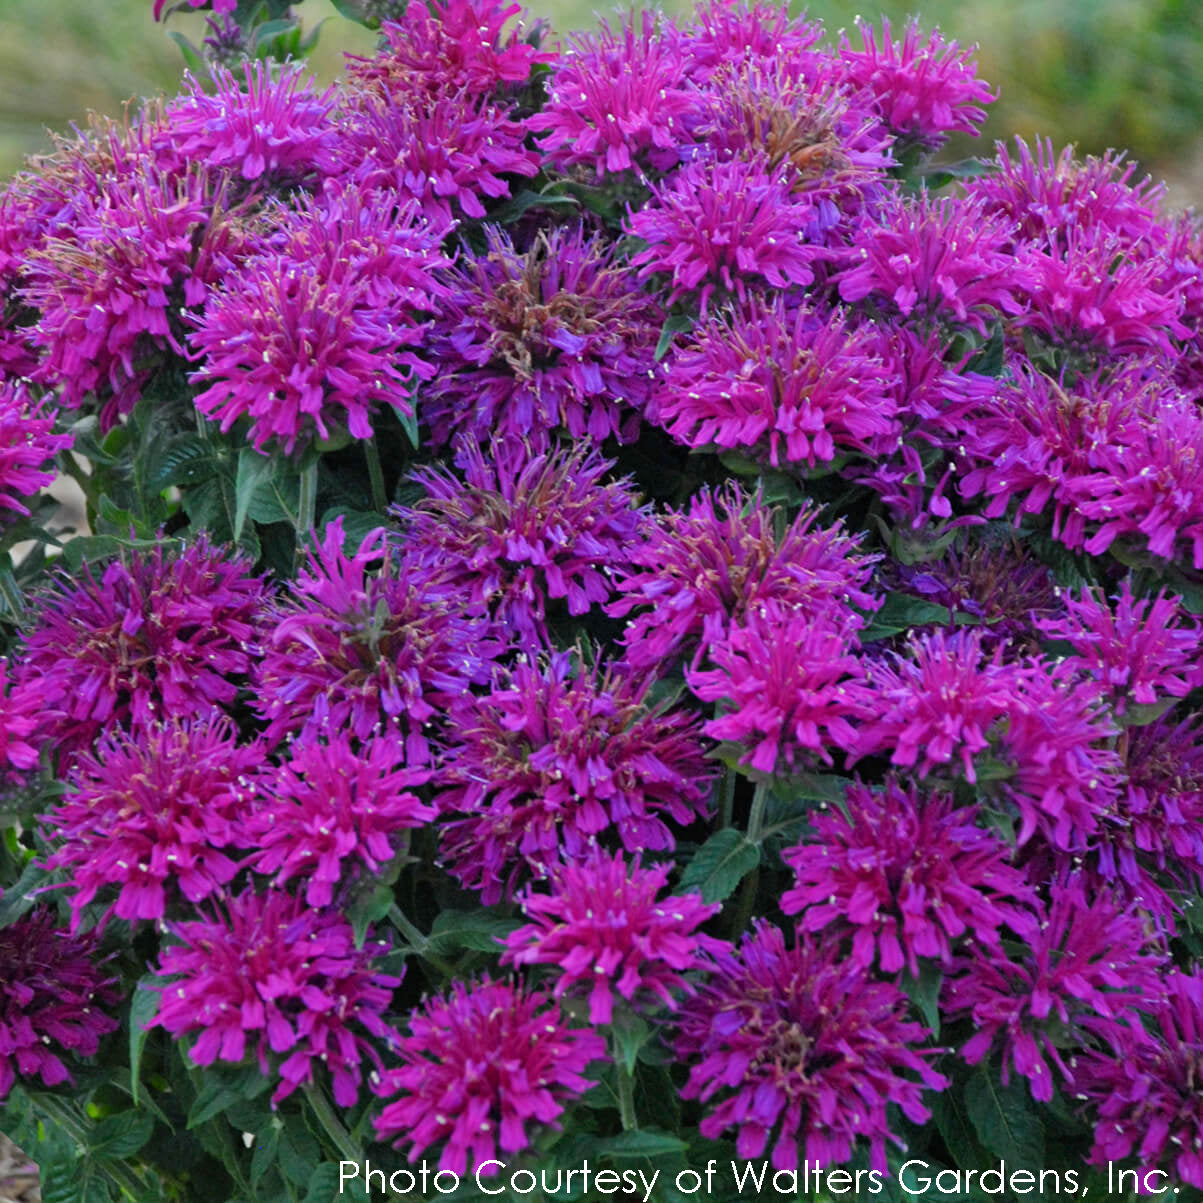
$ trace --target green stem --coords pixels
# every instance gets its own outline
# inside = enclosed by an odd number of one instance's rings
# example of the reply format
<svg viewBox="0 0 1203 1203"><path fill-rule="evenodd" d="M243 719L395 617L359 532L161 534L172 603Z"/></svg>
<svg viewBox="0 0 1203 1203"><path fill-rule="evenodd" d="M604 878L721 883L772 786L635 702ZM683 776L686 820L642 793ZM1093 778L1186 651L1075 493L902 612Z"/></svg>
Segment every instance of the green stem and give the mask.
<svg viewBox="0 0 1203 1203"><path fill-rule="evenodd" d="M404 936L418 956L439 970L445 977L450 978L455 975L455 971L448 961L429 951L429 938L420 931L404 914L395 903L389 909L388 918L400 934Z"/></svg>
<svg viewBox="0 0 1203 1203"><path fill-rule="evenodd" d="M330 1138L342 1158L357 1164L363 1164L363 1154L344 1125L334 1111L323 1090L316 1083L312 1082L303 1088L312 1108L323 1129Z"/></svg>
<svg viewBox="0 0 1203 1203"><path fill-rule="evenodd" d="M628 1071L616 1040L612 1040L612 1057L614 1062L618 1086L618 1100L621 1123L624 1131L638 1130L638 1123L634 1102L634 1083L632 1074Z"/></svg>
<svg viewBox="0 0 1203 1203"><path fill-rule="evenodd" d="M314 528L315 520L318 468L318 461L315 455L312 462L301 471L297 522L297 544L306 544Z"/></svg>
<svg viewBox="0 0 1203 1203"><path fill-rule="evenodd" d="M750 842L756 844L762 840L762 830L770 787L767 782L761 782L756 785L748 820L747 837Z"/></svg>
<svg viewBox="0 0 1203 1203"><path fill-rule="evenodd" d="M387 510L388 502L376 437L374 435L363 442L368 468L374 509L381 512Z"/></svg>

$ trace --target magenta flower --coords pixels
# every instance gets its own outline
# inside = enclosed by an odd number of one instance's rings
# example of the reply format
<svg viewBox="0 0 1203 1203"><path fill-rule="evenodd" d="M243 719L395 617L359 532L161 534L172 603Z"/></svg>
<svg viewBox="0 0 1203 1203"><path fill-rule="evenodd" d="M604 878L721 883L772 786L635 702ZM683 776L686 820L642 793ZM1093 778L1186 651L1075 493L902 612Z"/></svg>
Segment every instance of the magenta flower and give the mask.
<svg viewBox="0 0 1203 1203"><path fill-rule="evenodd" d="M443 233L454 218L486 216L486 202L511 195L509 176L534 177L540 166L538 155L525 145L526 129L509 107L463 91L431 97L420 94L381 102L369 95L353 109L342 138L346 176L360 192L385 191L417 202L426 218Z"/></svg>
<svg viewBox="0 0 1203 1203"><path fill-rule="evenodd" d="M0 983L0 1101L5 1098L18 1078L32 1081L36 1076L48 1088L73 1080L61 1054L89 1057L97 1053L101 1037L118 1029L118 1021L109 1014L120 1000L116 977L105 977L96 961L97 941L93 935L75 936L56 926L52 914L40 909L0 929L0 963L5 967Z"/></svg>
<svg viewBox="0 0 1203 1203"><path fill-rule="evenodd" d="M247 182L266 182L276 188L312 184L337 172L339 135L331 115L337 99L333 87L319 95L297 66L290 66L275 74L270 63L262 60L242 64L245 86L230 72L219 66L211 68L215 91L209 92L188 73L184 78L184 92L165 107L160 128L155 130L157 149L161 155L228 171Z"/></svg>
<svg viewBox="0 0 1203 1203"><path fill-rule="evenodd" d="M39 766L38 736L51 710L46 701L47 686L44 679L34 679L27 682L10 680L10 664L8 658L4 657L0 659L0 780L10 780L15 776L35 769Z"/></svg>
<svg viewBox="0 0 1203 1203"><path fill-rule="evenodd" d="M602 20L599 32L578 34L560 54L547 85L547 100L542 110L527 120L528 129L549 134L541 142L541 152L564 172L581 165L591 167L599 176L647 166L663 172L680 163L699 115L700 95L687 82L680 33L666 18L645 10L637 19L634 13L624 17L618 35Z"/></svg>
<svg viewBox="0 0 1203 1203"><path fill-rule="evenodd" d="M818 59L823 52L816 49L823 36L822 24L791 16L786 5L764 0L706 0L693 12L692 23L681 29L681 44L685 54L688 78L701 85L710 84L717 74L729 79L727 72L747 64L778 62L792 65L810 58Z"/></svg>
<svg viewBox="0 0 1203 1203"><path fill-rule="evenodd" d="M849 303L872 299L878 307L920 323L957 322L985 334L987 323L998 315L1016 315L1023 310L1023 293L1034 287L1036 278L1023 259L1002 248L1013 235L1013 225L978 201L951 196L935 198L925 191L916 197L897 196L884 200L873 217L865 220L856 235L850 265L836 275L840 297Z"/></svg>
<svg viewBox="0 0 1203 1203"><path fill-rule="evenodd" d="M1133 244L1102 225L1087 229L1072 227L1049 236L1050 250L1029 250L1023 257L1025 279L1022 285L1024 311L1015 323L1044 336L1050 342L1089 355L1119 355L1153 350L1174 354L1173 339L1187 339L1192 332L1178 320L1182 310L1179 282L1167 277L1166 268L1154 243Z"/></svg>
<svg viewBox="0 0 1203 1203"><path fill-rule="evenodd" d="M381 28L382 46L371 59L348 55L347 76L353 89L371 92L386 100L400 100L420 94L447 95L463 90L474 96L487 96L527 80L535 65L549 60L551 56L538 50L534 40L521 38L526 11L517 3L504 5L493 0L438 0L433 4L410 0L400 19L385 21Z"/></svg>
<svg viewBox="0 0 1203 1203"><path fill-rule="evenodd" d="M1203 973L1171 972L1164 980L1165 999L1154 1013L1151 1038L1134 1044L1118 1057L1111 1049L1091 1050L1078 1057L1074 1065L1077 1098L1089 1106L1089 1117L1094 1120L1094 1142L1088 1163L1097 1166L1126 1159L1135 1151L1142 1167L1171 1166L1174 1179L1196 1188L1203 1188L1203 1095L1198 1086L1203 1077Z"/></svg>
<svg viewBox="0 0 1203 1203"><path fill-rule="evenodd" d="M292 211L278 210L276 235L262 252L241 264L209 299L189 339L200 366L190 379L206 387L194 398L197 409L227 431L241 418L251 418L249 437L257 451L275 441L290 455L297 446L345 429L356 439L370 438L374 413L384 403L413 414L407 392L414 381L430 377L434 370L413 352L442 291L433 271L449 262L438 247L445 230L422 220L413 201L399 206L395 197L377 194L366 198L350 186Z"/></svg>
<svg viewBox="0 0 1203 1203"><path fill-rule="evenodd" d="M711 647L712 670L686 672L689 687L701 700L719 702L718 715L704 725L706 735L741 747L740 764L763 774L788 774L809 769L816 760L831 765L833 749L853 750L860 737L854 724L871 716L876 699L865 683L859 659L853 654L854 635L827 622L817 622L772 600L749 611L724 639Z"/></svg>
<svg viewBox="0 0 1203 1203"><path fill-rule="evenodd" d="M999 648L989 660L983 655L980 632L965 629L949 635L941 630L912 639L906 654L867 663L864 671L866 683L873 689L873 720L862 726L857 747L857 758L889 750L892 764L914 769L924 777L954 762L970 784L977 781L973 756L989 748L991 730L1011 713L1021 679L1018 668L1003 663Z"/></svg>
<svg viewBox="0 0 1203 1203"><path fill-rule="evenodd" d="M969 194L983 198L989 207L1017 224L1016 243L1029 240L1048 250L1067 229L1089 230L1099 227L1116 233L1132 244L1151 239L1164 197L1164 185L1155 185L1148 175L1134 182L1136 163L1124 163L1124 155L1109 151L1100 158L1088 155L1084 161L1076 160L1072 144L1055 155L1051 140L1036 138L1034 153L1021 138L1016 138L1014 156L1005 144L998 145L994 171L966 183Z"/></svg>
<svg viewBox="0 0 1203 1203"><path fill-rule="evenodd" d="M475 442L464 438L458 446L464 481L438 466L416 472L412 478L426 489L427 497L410 508L396 510L406 525L406 563L417 578L437 581L492 618L499 635L527 649L550 644L549 607L562 600L570 615L580 616L613 596L608 574L625 564L642 522L629 482L601 483L612 462L601 458L586 441L570 451L554 450L541 454L498 455L496 444L488 454Z"/></svg>
<svg viewBox="0 0 1203 1203"><path fill-rule="evenodd" d="M465 698L453 713L436 806L442 814L442 858L451 873L467 887L481 891L486 906L512 894L521 877L546 875L559 860L583 858L605 833L615 833L629 852L673 849L675 839L663 819L685 826L707 813L713 772L705 758L697 724L688 712L649 705L650 676L597 662L589 669L579 654L557 652L535 663L522 663L500 673L491 694Z"/></svg>
<svg viewBox="0 0 1203 1203"><path fill-rule="evenodd" d="M801 1150L807 1163L828 1167L848 1161L859 1138L868 1138L871 1168L886 1173L886 1140L901 1143L889 1132L887 1108L895 1104L911 1122L924 1123L930 1116L922 1101L924 1089L942 1090L948 1083L925 1060L936 1050L918 1048L926 1030L906 1018L907 999L894 985L873 978L832 940L817 942L797 932L795 947L787 950L781 930L761 920L738 949L714 954L714 970L696 998L686 1000L678 1020L677 1056L691 1061L690 1077L681 1097L707 1102L721 1100L700 1123L700 1134L711 1140L736 1127L736 1153L743 1160L759 1158L772 1139L771 1163L775 1170L796 1170Z"/></svg>
<svg viewBox="0 0 1203 1203"><path fill-rule="evenodd" d="M815 623L858 630L866 621L852 606L871 611L880 604L868 590L874 558L856 554L858 540L844 533L842 525L819 526L817 509L804 508L778 539L777 524L784 516L779 508L765 505L759 493L749 499L734 483L714 493L704 488L692 497L688 511L668 510L644 526L644 541L631 552L629 565L620 570L613 581L620 598L606 608L611 616L629 618L623 638L628 662L643 670L668 665L679 653L691 654L690 667L697 668L715 644L724 641L749 612L771 601L800 612Z"/></svg>
<svg viewBox="0 0 1203 1203"><path fill-rule="evenodd" d="M568 1027L557 1009L545 1007L545 996L510 982L494 982L487 977L469 984L455 982L447 995L430 997L410 1016L410 1035L403 1038L395 1051L402 1065L385 1073L374 1089L381 1098L390 1098L374 1121L379 1138L408 1144L410 1162L435 1143L444 1142L439 1159L439 1170L460 1175L508 1153L516 1153L530 1146L532 1124L554 1126L566 1103L589 1090L593 1083L583 1075L591 1062L605 1059L605 1041L592 1031Z"/></svg>
<svg viewBox="0 0 1203 1203"><path fill-rule="evenodd" d="M342 518L329 523L321 542L311 549L288 598L280 600L266 617L270 632L254 672L255 706L267 726L265 736L271 745L290 734L315 737L344 730L363 741L387 729L403 736L408 763L426 764L432 755L428 738L431 722L470 686L488 679L487 657L493 653L480 620L467 614L452 591L418 578L412 569L394 562L385 529L371 532L352 556L343 551Z"/></svg>
<svg viewBox="0 0 1203 1203"><path fill-rule="evenodd" d="M1029 909L1035 898L1022 873L1010 865L1010 848L975 824L973 808L956 809L949 794L925 793L890 776L879 793L860 783L848 786L844 808L825 807L811 818L813 838L781 854L795 874L795 885L780 898L784 914L800 914L799 924L803 931L853 930L852 961L867 970L876 962L885 973L895 973L905 968L917 979L920 956L951 963L953 943L968 935L991 947L998 946L1000 927L1026 935L1034 926Z"/></svg>
<svg viewBox="0 0 1203 1203"><path fill-rule="evenodd" d="M272 885L283 886L296 877L303 880L305 902L314 909L331 905L337 885L352 880L352 873L380 874L396 856L398 834L434 818L435 813L411 791L428 780L430 773L405 768L401 743L387 736L367 739L356 749L346 731L331 734L326 743L311 737L291 744L288 759L277 769L266 772L259 781L264 798L240 830L241 845L255 850L246 865L258 872L273 876Z"/></svg>
<svg viewBox="0 0 1203 1203"><path fill-rule="evenodd" d="M102 927L110 914L132 921L161 919L181 896L191 904L219 894L240 868L228 853L244 843L244 826L256 799L252 777L261 766L264 754L258 745L239 746L238 732L226 716L149 725L132 736L119 732L102 734L94 750L78 756L64 800L45 817L45 834L54 850L45 867L70 870L71 931L76 932L86 907L98 896L117 886L117 896L97 925Z"/></svg>
<svg viewBox="0 0 1203 1203"><path fill-rule="evenodd" d="M280 1077L271 1101L276 1104L301 1086L312 1083L318 1065L325 1065L332 1076L335 1102L344 1108L356 1105L365 1055L379 1073L384 1069L374 1041L394 1046L401 1036L382 1018L401 979L373 971L371 960L385 950L384 944L369 940L357 950L351 923L337 912L311 909L298 898L276 890L262 895L246 892L230 898L211 918L200 917L171 927L177 941L162 950L157 973L171 980L155 987L162 991L158 1012L149 1026L160 1026L175 1038L200 1033L187 1052L192 1063L205 1068L218 1060L241 1063L249 1052L255 1054L262 1074Z"/></svg>
<svg viewBox="0 0 1203 1203"><path fill-rule="evenodd" d="M867 451L875 440L897 435L894 406L872 332L849 326L841 310L825 313L803 306L791 308L779 294L770 301L758 299L731 312L713 312L695 328L688 343L673 357L667 376L655 399L656 418L677 440L691 447L737 448L773 464L803 464L811 468L848 452Z"/></svg>
<svg viewBox="0 0 1203 1203"><path fill-rule="evenodd" d="M70 229L42 239L27 257L22 297L40 313L32 338L44 356L36 375L40 383L60 388L62 405L75 409L93 392L102 400L101 423L105 430L133 409L154 369L169 355L185 358L180 312L198 309L247 239L238 222L222 206L221 186L213 174L165 171L133 153L80 173Z"/></svg>
<svg viewBox="0 0 1203 1203"><path fill-rule="evenodd" d="M1129 701L1141 706L1152 706L1166 697L1180 699L1203 681L1203 631L1182 612L1181 597L1168 598L1163 590L1153 599L1133 597L1130 578L1125 578L1111 606L1099 590L1083 590L1080 597L1063 596L1066 617L1037 623L1045 637L1067 641L1077 653L1069 660L1100 684L1105 694L1109 695L1117 715L1124 716Z"/></svg>
<svg viewBox="0 0 1203 1203"><path fill-rule="evenodd" d="M73 445L73 434L54 434L55 419L52 411L43 401L35 399L26 382L14 379L1 379L0 384L0 520L31 513L23 499L36 495L55 479L54 457Z"/></svg>
<svg viewBox="0 0 1203 1203"><path fill-rule="evenodd" d="M857 25L864 47L855 51L846 37L841 37L839 55L849 80L872 96L888 129L901 141L933 151L943 144L950 133L963 132L976 136L987 115L984 106L997 99L989 86L976 77L975 47L963 49L933 30L924 42L917 20L909 20L901 43L892 40L889 20L883 17L880 47L870 24L858 18Z"/></svg>
<svg viewBox="0 0 1203 1203"><path fill-rule="evenodd" d="M423 415L439 444L461 431L482 442L492 436L511 446L526 438L536 452L547 450L551 431L564 427L575 441L588 437L599 443L610 435L628 443L638 434L639 416L654 393L656 368L653 356L665 315L650 295L633 288L612 242L577 225L541 233L525 253L519 253L505 231L488 226L486 253L464 256L444 278L449 293L430 336L430 356L439 369L423 393Z"/></svg>
<svg viewBox="0 0 1203 1203"><path fill-rule="evenodd" d="M1144 1038L1139 1014L1154 1012L1165 993L1162 975L1165 958L1146 946L1146 932L1140 912L1119 909L1101 892L1089 900L1080 887L1052 886L1052 903L1022 944L1006 942L1002 948L970 946L957 960L957 973L946 979L945 1012L949 1019L968 1016L977 1030L961 1050L966 1061L974 1066L1001 1045L1003 1085L1008 1084L1013 1070L1029 1080L1033 1099L1047 1103L1054 1094L1054 1071L1073 1088L1076 1076L1067 1060L1076 1048L1102 1047L1112 1056L1124 1057Z"/></svg>
<svg viewBox="0 0 1203 1203"><path fill-rule="evenodd" d="M265 589L262 579L249 575L250 563L239 553L230 556L201 537L186 546L159 543L152 551L109 561L98 576L87 566L74 577L61 576L36 607L13 678L18 688L39 691L49 709L38 737L68 753L89 747L102 731L150 727L162 720L201 717L235 699L240 679L248 673Z"/></svg>
<svg viewBox="0 0 1203 1203"><path fill-rule="evenodd" d="M742 301L765 285L781 289L813 282L812 263L826 256L823 248L806 243L803 238L813 219L814 204L793 194L785 165L773 169L764 155L750 158L719 161L700 159L678 170L654 190L653 199L628 219L629 232L649 245L632 259L632 266L640 268L640 280L661 273L670 275L672 288L665 302L670 307L678 298L696 292L702 315L706 314L709 300L719 290Z"/></svg>
<svg viewBox="0 0 1203 1203"><path fill-rule="evenodd" d="M588 992L591 1025L611 1023L615 992L637 1009L678 1006L673 990L694 991L681 974L704 967L703 950L719 951L723 945L695 930L722 907L717 903L705 905L697 894L656 899L668 880L670 865L643 868L636 859L629 867L623 856L595 849L587 859L559 866L550 873L549 894L528 888L521 900L522 913L531 921L508 936L502 964L553 966L556 977L554 996L558 1001L565 993Z"/></svg>

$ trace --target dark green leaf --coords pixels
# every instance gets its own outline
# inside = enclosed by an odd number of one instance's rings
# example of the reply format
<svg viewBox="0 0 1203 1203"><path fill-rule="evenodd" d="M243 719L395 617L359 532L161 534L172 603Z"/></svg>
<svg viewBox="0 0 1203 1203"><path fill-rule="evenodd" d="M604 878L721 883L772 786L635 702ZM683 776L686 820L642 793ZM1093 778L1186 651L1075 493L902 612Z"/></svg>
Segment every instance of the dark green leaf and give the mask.
<svg viewBox="0 0 1203 1203"><path fill-rule="evenodd" d="M1177 699L1171 697L1160 699L1155 703L1141 704L1128 703L1122 715L1117 716L1119 722L1126 727L1136 727L1145 726L1153 723L1168 711L1175 703Z"/></svg>
<svg viewBox="0 0 1203 1203"><path fill-rule="evenodd" d="M218 470L218 463L212 447L207 439L195 434L183 434L172 439L155 463L149 477L149 487L156 492L172 486L191 486L212 478Z"/></svg>
<svg viewBox="0 0 1203 1203"><path fill-rule="evenodd" d="M872 617L870 624L861 635L862 642L871 642L893 636L913 628L932 624L946 626L951 622L951 613L947 607L902 593L894 593L887 596L883 604Z"/></svg>
<svg viewBox="0 0 1203 1203"><path fill-rule="evenodd" d="M623 1067L628 1074L633 1074L640 1050L651 1037L651 1028L641 1017L624 1008L615 1011L611 1025L616 1051Z"/></svg>
<svg viewBox="0 0 1203 1203"><path fill-rule="evenodd" d="M944 975L938 964L930 960L920 962L918 978L913 978L908 971L902 975L899 986L918 1008L933 1036L938 1038L940 1029L939 998Z"/></svg>
<svg viewBox="0 0 1203 1203"><path fill-rule="evenodd" d="M319 1167L321 1159L321 1149L314 1137L304 1127L299 1117L294 1114L281 1128L278 1141L279 1167L287 1180L307 1189Z"/></svg>
<svg viewBox="0 0 1203 1203"><path fill-rule="evenodd" d="M392 883L379 883L369 890L364 890L357 893L348 910L347 914L352 924L356 948L362 948L365 941L368 928L385 917L395 900Z"/></svg>
<svg viewBox="0 0 1203 1203"><path fill-rule="evenodd" d="M434 921L428 944L429 950L439 956L446 956L465 949L495 953L502 951L499 939L503 939L520 926L520 921L484 912L463 912L451 910L441 912Z"/></svg>
<svg viewBox="0 0 1203 1203"><path fill-rule="evenodd" d="M156 1015L160 1000L159 990L149 988L151 977L145 977L137 984L131 1005L129 1024L129 1048L131 1083L131 1095L135 1106L139 1101L140 1079L140 1065L148 1032L145 1027Z"/></svg>
<svg viewBox="0 0 1203 1203"><path fill-rule="evenodd" d="M655 362L660 362L667 354L671 346L674 334L691 330L694 325L694 319L687 315L674 315L667 318L662 328L654 355Z"/></svg>
<svg viewBox="0 0 1203 1203"><path fill-rule="evenodd" d="M982 1145L996 1156L1016 1166L1038 1167L1044 1164L1044 1127L1030 1097L1026 1077L1013 1073L1009 1086L1003 1087L987 1066L983 1066L967 1080L964 1096L966 1111Z"/></svg>
<svg viewBox="0 0 1203 1203"><path fill-rule="evenodd" d="M95 1126L90 1136L89 1154L95 1158L117 1160L129 1158L140 1150L150 1138L154 1127L154 1118L146 1112L131 1110L107 1117Z"/></svg>
<svg viewBox="0 0 1203 1203"><path fill-rule="evenodd" d="M413 449L418 450L420 446L420 438L419 425L416 410L412 404L407 407L403 407L396 405L391 406Z"/></svg>
<svg viewBox="0 0 1203 1203"><path fill-rule="evenodd" d="M955 1164L962 1169L977 1169L988 1164L989 1156L979 1141L975 1130L966 1112L961 1090L955 1082L952 1087L934 1096L931 1101L931 1110L933 1119Z"/></svg>
<svg viewBox="0 0 1203 1203"><path fill-rule="evenodd" d="M699 891L706 902L722 901L732 893L744 876L760 865L761 849L749 841L743 832L728 828L713 835L702 845L684 870L679 887L681 893Z"/></svg>
<svg viewBox="0 0 1203 1203"><path fill-rule="evenodd" d="M671 1134L654 1128L644 1128L627 1132L597 1143L598 1154L613 1160L624 1160L644 1158L656 1158L685 1153L688 1147L685 1141Z"/></svg>

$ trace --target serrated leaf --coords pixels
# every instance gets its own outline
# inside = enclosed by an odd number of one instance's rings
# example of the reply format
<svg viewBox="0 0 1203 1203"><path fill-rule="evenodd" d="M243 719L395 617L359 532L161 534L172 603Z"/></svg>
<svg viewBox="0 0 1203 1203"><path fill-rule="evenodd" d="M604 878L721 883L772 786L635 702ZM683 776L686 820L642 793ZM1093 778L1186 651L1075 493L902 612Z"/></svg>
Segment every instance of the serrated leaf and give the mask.
<svg viewBox="0 0 1203 1203"><path fill-rule="evenodd" d="M89 1155L98 1159L119 1160L128 1158L139 1151L150 1138L154 1128L153 1116L145 1112L131 1110L104 1118L90 1133Z"/></svg>
<svg viewBox="0 0 1203 1203"><path fill-rule="evenodd" d="M614 1160L622 1160L671 1156L685 1153L688 1147L685 1141L670 1133L654 1128L643 1128L626 1132L598 1143L596 1147L599 1154Z"/></svg>
<svg viewBox="0 0 1203 1203"><path fill-rule="evenodd" d="M171 486L191 486L212 478L218 470L218 462L209 441L196 434L179 435L171 441L156 462L149 478L148 485L156 493Z"/></svg>
<svg viewBox="0 0 1203 1203"><path fill-rule="evenodd" d="M965 1110L962 1092L954 1086L937 1094L931 1101L932 1117L955 1164L962 1169L976 1169L988 1163L988 1157Z"/></svg>
<svg viewBox="0 0 1203 1203"><path fill-rule="evenodd" d="M706 903L721 901L727 898L745 876L760 864L761 848L748 840L744 833L733 828L728 828L714 834L702 846L684 869L678 889L680 893L700 892Z"/></svg>
<svg viewBox="0 0 1203 1203"><path fill-rule="evenodd" d="M912 977L909 972L904 972L898 985L918 1008L933 1036L938 1038L940 1029L939 998L944 977L943 970L934 962L927 960L920 962L918 978Z"/></svg>
<svg viewBox="0 0 1203 1203"><path fill-rule="evenodd" d="M442 912L435 918L428 941L428 951L444 957L465 949L485 952L500 953L502 945L497 941L506 937L521 925L519 920L511 919L485 912L463 912L453 910Z"/></svg>
<svg viewBox="0 0 1203 1203"><path fill-rule="evenodd" d="M149 988L150 977L143 977L136 987L131 1005L129 1024L129 1047L131 1086L131 1096L135 1105L139 1103L140 1077L140 1065L148 1032L145 1027L156 1016L160 1000L160 991Z"/></svg>
<svg viewBox="0 0 1203 1203"><path fill-rule="evenodd" d="M1013 1074L1009 1085L1004 1087L984 1065L968 1079L964 1093L966 1111L979 1140L986 1149L1001 1159L1018 1166L1039 1166L1044 1164L1044 1127L1029 1094L1027 1079L1018 1074Z"/></svg>

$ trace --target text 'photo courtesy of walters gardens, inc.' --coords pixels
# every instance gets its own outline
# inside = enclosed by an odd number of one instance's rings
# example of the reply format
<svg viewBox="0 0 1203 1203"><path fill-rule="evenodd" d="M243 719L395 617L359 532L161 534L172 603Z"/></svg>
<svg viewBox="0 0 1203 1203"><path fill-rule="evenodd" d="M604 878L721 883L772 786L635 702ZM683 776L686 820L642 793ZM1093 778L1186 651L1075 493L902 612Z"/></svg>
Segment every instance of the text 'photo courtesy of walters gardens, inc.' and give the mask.
<svg viewBox="0 0 1203 1203"><path fill-rule="evenodd" d="M704 1168L658 1169L647 1166L621 1169L604 1168L586 1160L574 1168L520 1168L499 1159L482 1162L471 1174L459 1175L422 1161L399 1170L374 1169L370 1162L340 1161L338 1196L399 1199L494 1198L510 1203L516 1199L565 1201L615 1196L620 1203L659 1203L684 1199L717 1200L748 1198L838 1200L939 1198L944 1200L1085 1198L1114 1199L1177 1197L1183 1192L1166 1172L1150 1167L1122 1167L1110 1162L1088 1175L1086 1171L1017 1167L1001 1161L979 1170L952 1169L916 1158L904 1161L892 1173L868 1169L823 1168L816 1160L790 1170L774 1170L769 1161L706 1161Z"/></svg>

